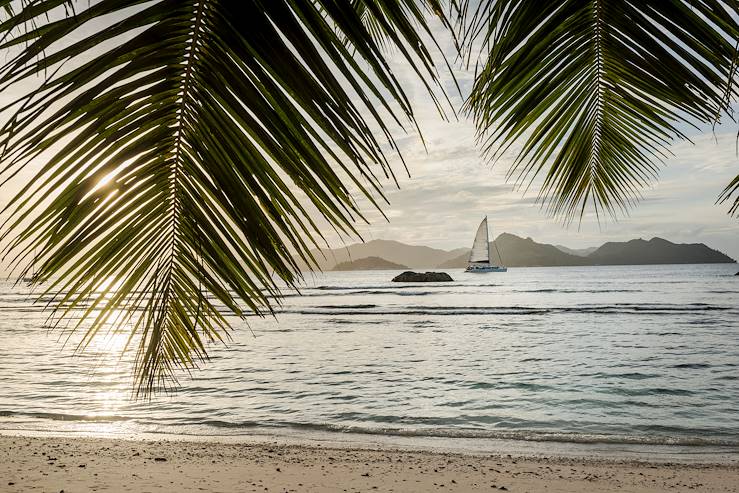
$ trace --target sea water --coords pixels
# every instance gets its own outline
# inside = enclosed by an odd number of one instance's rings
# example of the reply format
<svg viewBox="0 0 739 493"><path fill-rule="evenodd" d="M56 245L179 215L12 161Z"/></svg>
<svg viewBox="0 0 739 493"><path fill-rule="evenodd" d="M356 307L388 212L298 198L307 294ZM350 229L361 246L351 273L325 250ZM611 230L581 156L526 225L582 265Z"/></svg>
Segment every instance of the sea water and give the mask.
<svg viewBox="0 0 739 493"><path fill-rule="evenodd" d="M397 271L336 272L308 275L300 293L288 292L274 318L249 317L235 322L230 341L210 347L210 360L190 375L182 373L179 392L142 401L131 400L131 354L120 356L124 334L98 341L78 356L63 329L43 326L48 314L34 304L29 289L10 283L0 284L0 429L21 432L45 431L94 434L148 434L213 436L295 435L334 437L401 437L433 440L438 444L460 441L473 450L501 440L534 443L572 443L664 445L691 447L739 448L739 279L736 265L694 265L513 268L506 273L472 274L448 270L455 282L407 284L390 283Z"/></svg>

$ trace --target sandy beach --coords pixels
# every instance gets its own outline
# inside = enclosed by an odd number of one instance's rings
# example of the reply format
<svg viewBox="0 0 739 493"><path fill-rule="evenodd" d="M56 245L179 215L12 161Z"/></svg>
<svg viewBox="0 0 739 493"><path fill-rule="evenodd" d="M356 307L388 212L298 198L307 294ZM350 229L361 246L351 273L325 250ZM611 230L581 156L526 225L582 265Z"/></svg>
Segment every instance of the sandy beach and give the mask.
<svg viewBox="0 0 739 493"><path fill-rule="evenodd" d="M118 492L204 491L211 492L251 491L256 492L426 492L433 491L472 492L477 491L546 492L633 492L688 491L739 492L739 466L736 462L724 464L693 464L608 461L589 459L542 457L531 458L392 450L364 450L269 444L232 444L186 441L140 441L116 439L0 436L0 491L16 492L35 491L66 493L93 491Z"/></svg>

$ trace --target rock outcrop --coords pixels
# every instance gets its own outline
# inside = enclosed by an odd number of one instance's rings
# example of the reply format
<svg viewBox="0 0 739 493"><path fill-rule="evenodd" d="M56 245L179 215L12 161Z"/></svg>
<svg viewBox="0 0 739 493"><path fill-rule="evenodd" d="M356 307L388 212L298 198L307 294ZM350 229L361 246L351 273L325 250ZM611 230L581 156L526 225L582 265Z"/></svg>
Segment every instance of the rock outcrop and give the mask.
<svg viewBox="0 0 739 493"><path fill-rule="evenodd" d="M431 272L419 273L411 271L406 271L392 279L393 282L448 282L453 280L446 272Z"/></svg>

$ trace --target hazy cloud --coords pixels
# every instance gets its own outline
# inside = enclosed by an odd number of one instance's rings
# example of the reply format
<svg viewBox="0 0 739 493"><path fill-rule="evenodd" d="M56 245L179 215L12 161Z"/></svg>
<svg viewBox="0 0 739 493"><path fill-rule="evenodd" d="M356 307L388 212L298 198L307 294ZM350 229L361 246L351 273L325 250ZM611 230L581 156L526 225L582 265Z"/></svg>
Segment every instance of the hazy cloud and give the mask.
<svg viewBox="0 0 739 493"><path fill-rule="evenodd" d="M371 225L358 227L365 239L383 238L444 248L467 247L481 218L487 214L496 232L505 231L550 243L579 247L595 246L607 241L659 236L675 242L703 242L739 259L739 220L727 216L728 206L714 205L719 193L739 171L739 159L736 146L737 126L731 123L712 129L690 130L691 142L678 142L670 148L672 155L665 162L652 186L643 191L643 199L622 218L598 218L590 211L581 222L566 227L548 215L536 201L537 190L534 186L525 194L506 181L505 174L510 161L502 160L493 167L485 162L476 143L474 124L462 114L456 121L443 121L419 82L404 63L396 60L393 65L393 72L404 80L417 110L416 116L426 144L426 149L418 135L410 133L398 139L398 144L412 177L407 177L398 158L391 159L398 176L399 190L387 184L386 195L391 204L383 209L389 221L385 221L380 214L366 208ZM457 109L461 107L462 98L456 92L451 76L441 71L442 81ZM457 80L465 92L470 90L473 75L471 71L457 71ZM449 42L442 49L449 51Z"/></svg>

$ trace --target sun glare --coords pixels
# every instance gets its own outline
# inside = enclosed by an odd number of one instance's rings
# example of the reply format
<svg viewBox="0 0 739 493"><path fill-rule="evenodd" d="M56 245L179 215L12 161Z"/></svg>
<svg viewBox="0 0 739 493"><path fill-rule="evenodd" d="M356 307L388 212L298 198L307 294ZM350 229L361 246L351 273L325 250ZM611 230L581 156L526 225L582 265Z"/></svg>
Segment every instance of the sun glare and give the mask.
<svg viewBox="0 0 739 493"><path fill-rule="evenodd" d="M102 351L111 354L118 355L124 348L127 342L129 336L127 333L121 332L116 330L116 331L108 335L109 336L99 338L100 342L99 346L96 348Z"/></svg>
<svg viewBox="0 0 739 493"><path fill-rule="evenodd" d="M95 185L91 191L92 194L107 187L120 171L120 167L108 173L99 180Z"/></svg>
<svg viewBox="0 0 739 493"><path fill-rule="evenodd" d="M104 187L114 178L117 173L117 171L113 171L104 176L98 183L98 188L100 188Z"/></svg>

